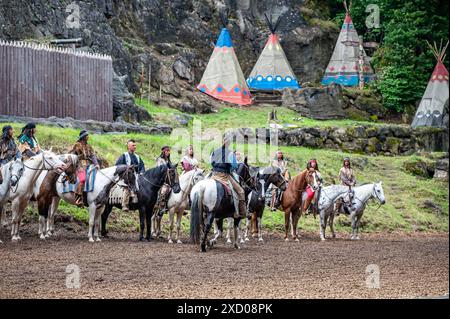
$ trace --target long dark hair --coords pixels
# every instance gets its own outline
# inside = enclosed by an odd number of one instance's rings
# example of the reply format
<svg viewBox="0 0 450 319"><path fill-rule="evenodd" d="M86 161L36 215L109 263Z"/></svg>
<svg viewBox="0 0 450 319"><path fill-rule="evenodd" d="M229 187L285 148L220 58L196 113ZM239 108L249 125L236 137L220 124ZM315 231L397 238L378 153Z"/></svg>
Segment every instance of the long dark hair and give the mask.
<svg viewBox="0 0 450 319"><path fill-rule="evenodd" d="M312 166L311 163L313 162L317 163L316 164L315 170L320 171L319 168L318 164L316 159L310 159L312 160L308 161L306 168L309 170Z"/></svg>

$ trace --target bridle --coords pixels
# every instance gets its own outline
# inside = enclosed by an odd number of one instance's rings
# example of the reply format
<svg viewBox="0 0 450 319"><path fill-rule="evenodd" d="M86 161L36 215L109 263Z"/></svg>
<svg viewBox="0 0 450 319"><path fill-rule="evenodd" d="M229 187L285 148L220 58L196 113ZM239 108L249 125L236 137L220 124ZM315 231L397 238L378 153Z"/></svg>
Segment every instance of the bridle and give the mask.
<svg viewBox="0 0 450 319"><path fill-rule="evenodd" d="M139 177L145 180L145 181L153 186L158 187L156 188L160 188L164 185L167 184L171 187L173 187L172 181L171 180L169 172L174 171L176 172L176 168L168 168L166 172L166 174L163 183L160 185L158 185L154 183L149 180L143 175L142 175Z"/></svg>
<svg viewBox="0 0 450 319"><path fill-rule="evenodd" d="M45 155L43 151L42 154L42 168L33 168L26 165L25 162L23 164L25 168L35 171L49 171L55 169L54 165L51 164L45 157ZM46 168L45 164L47 164L51 167L50 168Z"/></svg>

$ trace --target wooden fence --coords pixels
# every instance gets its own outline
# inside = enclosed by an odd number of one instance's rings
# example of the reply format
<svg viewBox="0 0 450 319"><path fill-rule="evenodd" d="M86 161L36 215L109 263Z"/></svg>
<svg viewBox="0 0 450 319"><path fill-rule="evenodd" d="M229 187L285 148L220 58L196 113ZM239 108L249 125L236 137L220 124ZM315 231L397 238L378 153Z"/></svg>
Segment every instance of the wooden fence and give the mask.
<svg viewBox="0 0 450 319"><path fill-rule="evenodd" d="M53 116L60 118L69 117L80 120L113 121L112 88L113 75L112 60L110 56L77 51L71 49L53 48L44 45L28 44L21 42L6 42L0 40L0 114L7 115L47 118Z"/></svg>

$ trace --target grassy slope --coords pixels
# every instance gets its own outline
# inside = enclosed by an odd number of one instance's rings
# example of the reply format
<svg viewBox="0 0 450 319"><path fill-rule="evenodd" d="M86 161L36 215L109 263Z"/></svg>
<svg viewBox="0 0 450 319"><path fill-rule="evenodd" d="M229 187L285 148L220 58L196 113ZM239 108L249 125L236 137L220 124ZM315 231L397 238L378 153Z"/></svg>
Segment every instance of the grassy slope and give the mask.
<svg viewBox="0 0 450 319"><path fill-rule="evenodd" d="M355 168L359 183L383 180L387 200L387 204L376 210L377 205L370 204L363 219L363 231L448 231L448 183L425 179L421 179L404 172L401 168L403 163L416 157L372 157L349 155L355 157L367 157L369 164L363 170ZM146 135L142 134L104 135L91 135L91 143L102 158L112 165L117 157L124 151L126 142L130 137L139 141L139 152L148 167L152 166L162 144L173 144L168 136ZM301 147L281 147L290 160L291 171L294 175L303 168L307 160L314 157L318 159L326 185L335 182L342 159L346 154L338 151L309 149ZM218 128L264 126L270 107L261 108L243 109L225 108L215 114L195 115L195 119L201 119L203 128L213 127ZM39 126L38 135L41 145L59 152L67 151L77 138L78 130ZM137 212L127 216L114 211L110 225L113 230L133 230L137 228ZM271 230L283 230L284 218L281 212L272 213L267 211L264 218L265 228ZM87 211L63 204L60 209L61 213L70 215L83 222L87 222ZM153 114L162 117L181 112L166 107L145 105ZM316 121L305 119L301 125L355 125L354 121ZM297 115L287 109L279 108L279 116L282 123L296 123L291 119ZM302 229L317 231L318 221L309 216L300 223ZM439 214L420 207L427 198L431 200L442 208L443 213ZM337 229L349 231L348 217L340 216L337 221ZM185 217L182 224L186 230L189 222ZM22 125L18 123L13 125L17 132ZM209 168L206 162L200 164L205 168Z"/></svg>

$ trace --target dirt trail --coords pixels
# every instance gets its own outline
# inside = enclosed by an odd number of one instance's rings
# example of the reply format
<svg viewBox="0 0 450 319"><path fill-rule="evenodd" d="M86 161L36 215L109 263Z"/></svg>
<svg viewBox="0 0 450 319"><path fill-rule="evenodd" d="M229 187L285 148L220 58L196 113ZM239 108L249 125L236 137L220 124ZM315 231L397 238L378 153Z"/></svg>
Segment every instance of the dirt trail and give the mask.
<svg viewBox="0 0 450 319"><path fill-rule="evenodd" d="M190 244L177 245L159 241L140 244L132 234L112 234L114 238L107 239L99 243L88 243L84 234L61 230L57 236L47 241L40 241L33 230L23 232L22 242L15 244L9 242L5 230L1 228L0 235L5 244L0 244L0 298L90 298L330 298L405 298L448 295L449 283L449 234L363 234L361 241L348 241L348 234L338 234L339 238L322 243L316 234L307 234L298 242L284 242L280 235L268 235L264 243L251 242L236 250L222 242L206 253L200 253ZM66 266L73 263L80 267L81 288L77 289L66 289ZM366 287L366 267L370 264L378 265L380 272L380 289L370 289Z"/></svg>

